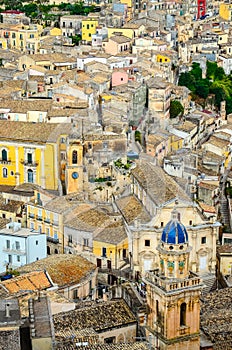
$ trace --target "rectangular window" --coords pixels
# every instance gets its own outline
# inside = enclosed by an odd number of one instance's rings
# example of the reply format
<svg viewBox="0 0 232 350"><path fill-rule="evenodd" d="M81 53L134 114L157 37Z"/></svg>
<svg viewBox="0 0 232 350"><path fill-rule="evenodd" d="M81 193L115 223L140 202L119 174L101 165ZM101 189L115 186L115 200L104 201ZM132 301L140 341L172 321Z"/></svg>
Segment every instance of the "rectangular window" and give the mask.
<svg viewBox="0 0 232 350"><path fill-rule="evenodd" d="M9 249L10 249L10 240L7 240L6 243L6 248Z"/></svg>
<svg viewBox="0 0 232 350"><path fill-rule="evenodd" d="M201 244L206 244L206 237L202 237L201 240Z"/></svg>
<svg viewBox="0 0 232 350"><path fill-rule="evenodd" d="M72 243L72 235L68 235L68 242L71 243Z"/></svg>
<svg viewBox="0 0 232 350"><path fill-rule="evenodd" d="M50 234L50 229L48 228L46 228L46 233L48 237Z"/></svg>
<svg viewBox="0 0 232 350"><path fill-rule="evenodd" d="M89 24L87 24L87 29L89 29Z"/></svg>
<svg viewBox="0 0 232 350"><path fill-rule="evenodd" d="M145 240L145 246L150 247L150 240Z"/></svg>
<svg viewBox="0 0 232 350"><path fill-rule="evenodd" d="M31 164L32 162L32 153L27 153L27 162Z"/></svg>
<svg viewBox="0 0 232 350"><path fill-rule="evenodd" d="M73 299L78 299L78 289L75 289L73 292Z"/></svg>
<svg viewBox="0 0 232 350"><path fill-rule="evenodd" d="M20 262L20 256L18 254L17 258L17 262Z"/></svg>
<svg viewBox="0 0 232 350"><path fill-rule="evenodd" d="M102 249L102 257L106 257L106 248L104 246Z"/></svg>
<svg viewBox="0 0 232 350"><path fill-rule="evenodd" d="M16 250L20 250L20 242L17 241L15 242Z"/></svg>
<svg viewBox="0 0 232 350"><path fill-rule="evenodd" d="M84 239L84 246L88 246L89 244L89 240L88 239Z"/></svg>
<svg viewBox="0 0 232 350"><path fill-rule="evenodd" d="M12 263L12 255L8 255L8 263Z"/></svg>
<svg viewBox="0 0 232 350"><path fill-rule="evenodd" d="M36 245L38 245L38 240L36 240Z"/></svg>

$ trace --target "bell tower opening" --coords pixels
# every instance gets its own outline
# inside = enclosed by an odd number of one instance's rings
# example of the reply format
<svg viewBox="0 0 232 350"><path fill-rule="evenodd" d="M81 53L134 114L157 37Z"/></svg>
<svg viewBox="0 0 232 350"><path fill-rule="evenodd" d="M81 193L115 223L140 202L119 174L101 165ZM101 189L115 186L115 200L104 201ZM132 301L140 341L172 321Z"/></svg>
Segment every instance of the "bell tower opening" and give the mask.
<svg viewBox="0 0 232 350"><path fill-rule="evenodd" d="M185 326L186 324L186 304L185 302L181 304L180 309L180 326Z"/></svg>

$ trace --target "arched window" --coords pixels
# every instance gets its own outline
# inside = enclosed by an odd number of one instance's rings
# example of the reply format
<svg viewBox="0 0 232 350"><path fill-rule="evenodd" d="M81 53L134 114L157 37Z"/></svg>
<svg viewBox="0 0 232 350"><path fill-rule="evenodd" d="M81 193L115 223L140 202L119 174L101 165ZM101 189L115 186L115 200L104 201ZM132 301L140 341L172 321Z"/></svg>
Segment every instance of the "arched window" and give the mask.
<svg viewBox="0 0 232 350"><path fill-rule="evenodd" d="M3 168L3 178L7 178L8 176L8 172L7 168Z"/></svg>
<svg viewBox="0 0 232 350"><path fill-rule="evenodd" d="M33 170L29 169L28 168L27 175L27 179L28 183L33 183L34 181L34 177Z"/></svg>
<svg viewBox="0 0 232 350"><path fill-rule="evenodd" d="M180 307L180 326L182 326L186 325L186 303L182 303Z"/></svg>
<svg viewBox="0 0 232 350"><path fill-rule="evenodd" d="M77 152L75 149L72 153L72 164L77 164Z"/></svg>
<svg viewBox="0 0 232 350"><path fill-rule="evenodd" d="M4 148L2 151L2 161L7 161L8 160L7 153L7 152Z"/></svg>

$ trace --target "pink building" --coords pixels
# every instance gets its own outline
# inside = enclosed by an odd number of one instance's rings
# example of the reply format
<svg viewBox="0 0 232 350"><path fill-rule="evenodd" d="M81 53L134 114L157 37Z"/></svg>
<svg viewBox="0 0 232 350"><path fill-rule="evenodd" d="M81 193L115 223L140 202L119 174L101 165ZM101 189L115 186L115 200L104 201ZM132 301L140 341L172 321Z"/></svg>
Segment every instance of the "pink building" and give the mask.
<svg viewBox="0 0 232 350"><path fill-rule="evenodd" d="M112 77L112 87L118 86L123 84L127 84L128 82L128 77L129 79L128 73L122 70L115 70L114 72L113 70Z"/></svg>
<svg viewBox="0 0 232 350"><path fill-rule="evenodd" d="M125 36L120 33L120 34L113 36L110 38L109 38L107 42L103 42L102 45L105 50L106 53L113 55L117 55L117 54L122 52L129 51L131 47L132 41L130 38Z"/></svg>

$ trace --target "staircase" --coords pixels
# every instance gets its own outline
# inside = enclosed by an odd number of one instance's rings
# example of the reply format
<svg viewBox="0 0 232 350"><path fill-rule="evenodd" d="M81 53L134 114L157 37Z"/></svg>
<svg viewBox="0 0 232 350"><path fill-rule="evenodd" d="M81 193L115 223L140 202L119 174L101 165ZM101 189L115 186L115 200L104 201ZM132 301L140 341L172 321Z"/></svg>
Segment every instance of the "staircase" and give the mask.
<svg viewBox="0 0 232 350"><path fill-rule="evenodd" d="M222 221L224 224L225 225L230 229L231 229L230 226L230 216L228 202L226 198L224 197L223 197L220 202L220 211L221 213Z"/></svg>
<svg viewBox="0 0 232 350"><path fill-rule="evenodd" d="M204 285L204 287L202 291L202 294L206 294L216 290L217 286L217 282L216 279L215 274L211 274L209 273L204 275L198 276L201 278Z"/></svg>

